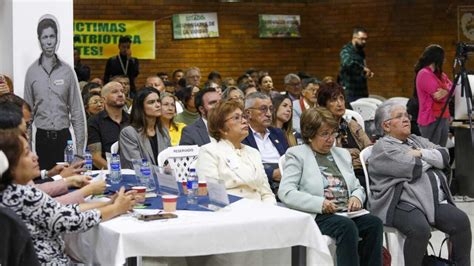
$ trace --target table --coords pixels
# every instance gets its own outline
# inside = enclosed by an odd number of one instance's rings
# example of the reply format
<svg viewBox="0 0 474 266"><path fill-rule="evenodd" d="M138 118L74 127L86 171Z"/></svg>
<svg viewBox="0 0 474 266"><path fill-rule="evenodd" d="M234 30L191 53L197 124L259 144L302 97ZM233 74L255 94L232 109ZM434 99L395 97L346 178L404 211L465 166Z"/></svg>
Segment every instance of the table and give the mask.
<svg viewBox="0 0 474 266"><path fill-rule="evenodd" d="M183 257L230 253L258 250L265 250L303 246L307 247L307 265L333 265L331 255L320 231L312 217L308 214L277 206L270 205L246 199L242 199L216 212L180 211L176 212L179 217L175 219L144 222L138 220L131 215L124 215L103 223L84 233L78 234L74 240L67 242L68 250L73 253L75 257L86 263L98 263L102 265L124 265L126 258L139 256L162 257Z"/></svg>

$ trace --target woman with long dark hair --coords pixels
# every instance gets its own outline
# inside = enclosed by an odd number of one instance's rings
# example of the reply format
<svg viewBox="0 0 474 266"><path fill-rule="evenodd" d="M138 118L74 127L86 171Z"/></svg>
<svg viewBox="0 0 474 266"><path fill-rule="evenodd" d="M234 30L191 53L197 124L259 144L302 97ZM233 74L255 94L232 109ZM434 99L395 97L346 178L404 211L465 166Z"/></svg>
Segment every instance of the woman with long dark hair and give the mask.
<svg viewBox="0 0 474 266"><path fill-rule="evenodd" d="M296 135L295 137L296 132L293 128L293 107L291 99L285 95L277 95L272 98L272 103L274 108L272 116L272 126L278 128L282 129L289 146L293 146L297 145Z"/></svg>
<svg viewBox="0 0 474 266"><path fill-rule="evenodd" d="M130 125L121 131L119 142L120 146L121 162L123 168L133 169L132 160L145 158L152 164L157 165L157 157L160 152L171 146L168 131L163 129L160 119L161 113L161 108L160 95L159 91L151 87L146 87L138 91L133 101L132 110L130 117Z"/></svg>
<svg viewBox="0 0 474 266"><path fill-rule="evenodd" d="M434 143L442 146L446 146L449 128L449 118L450 116L448 108L442 113L442 109L446 102L448 97L449 90L452 84L447 75L443 71L443 64L445 59L443 47L435 44L427 46L415 66L416 80L415 82L419 105L418 117L417 121L421 135Z"/></svg>

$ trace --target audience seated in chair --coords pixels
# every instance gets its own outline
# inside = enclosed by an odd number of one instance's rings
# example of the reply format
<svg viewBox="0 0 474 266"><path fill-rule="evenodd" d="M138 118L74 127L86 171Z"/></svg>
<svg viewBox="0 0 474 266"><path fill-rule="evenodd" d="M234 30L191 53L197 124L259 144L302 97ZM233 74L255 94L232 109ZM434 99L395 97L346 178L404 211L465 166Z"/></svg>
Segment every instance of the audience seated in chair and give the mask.
<svg viewBox="0 0 474 266"><path fill-rule="evenodd" d="M272 113L273 120L272 125L273 127L278 128L282 130L289 146L293 146L297 145L297 140L300 136L300 134L296 132L293 128L293 120L294 116L292 103L289 97L285 95L278 94L272 98L272 102L274 109Z"/></svg>
<svg viewBox="0 0 474 266"><path fill-rule="evenodd" d="M175 146L179 144L181 137L183 129L186 125L183 123L179 123L174 121L176 114L176 97L173 95L165 92L161 94L161 105L162 113L160 119L163 126L165 128L168 130L170 136L171 146Z"/></svg>
<svg viewBox="0 0 474 266"><path fill-rule="evenodd" d="M129 125L129 115L122 109L125 104L125 96L123 92L123 87L120 83L112 81L105 85L102 90L102 95L105 105L105 109L96 115L89 118L88 121L88 148L92 155L94 166L98 169L107 168L106 153L110 153L112 145L119 140L120 131L124 128Z"/></svg>
<svg viewBox="0 0 474 266"><path fill-rule="evenodd" d="M181 123L188 125L190 125L197 121L200 117L197 106L195 104L195 98L199 91L199 87L190 85L186 85L185 87L177 91L176 95L181 102L182 102L184 107L183 111L176 116L175 121Z"/></svg>
<svg viewBox="0 0 474 266"><path fill-rule="evenodd" d="M379 218L370 214L366 214L353 219L335 214L339 210L356 211L361 209L366 196L363 188L354 174L351 163L351 156L347 150L334 146L333 144L338 133L338 123L327 109L316 107L303 112L301 119L301 125L302 137L305 144L289 148L283 166L283 174L278 194L279 198L287 207L308 213L313 216L322 233L336 239L336 254L337 265L382 265L383 225Z"/></svg>
<svg viewBox="0 0 474 266"><path fill-rule="evenodd" d="M312 107L317 106L317 94L320 87L320 81L314 78L307 78L302 80L302 89L300 98L292 102L293 106L293 127L296 132L300 133L300 119L302 112Z"/></svg>
<svg viewBox="0 0 474 266"><path fill-rule="evenodd" d="M284 83L286 94L287 95L289 96L292 101L299 100L301 95L301 80L298 75L291 73L284 77Z"/></svg>
<svg viewBox="0 0 474 266"><path fill-rule="evenodd" d="M211 141L208 130L207 123L207 118L210 111L214 106L216 104L220 101L221 97L214 89L210 88L208 89L204 89L198 92L194 99L195 103L194 106L199 110L200 116L193 124L186 126L183 130L182 135L180 141L180 145L196 145L200 146L208 143Z"/></svg>
<svg viewBox="0 0 474 266"><path fill-rule="evenodd" d="M393 102L385 101L376 111L375 120L376 126L384 136L376 142L373 147L368 166L370 180L371 196L369 200L370 211L381 219L386 225L393 226L406 236L404 247L405 266L421 265L431 233L431 226L449 235L449 239L452 244L452 259L456 265L470 265L470 257L472 237L470 222L468 216L462 211L455 207L443 169L449 168L449 155L447 149L430 142L424 138L411 134L410 119L405 106Z"/></svg>
<svg viewBox="0 0 474 266"><path fill-rule="evenodd" d="M238 101L231 100L219 102L209 116L208 124L210 135L218 141L212 142L201 147L196 165L197 173L199 177L204 179L213 178L223 180L227 189L228 193L246 198L274 204L276 203L275 197L271 190L262 164L260 155L258 151L251 147L241 143L242 141L249 133L246 115L243 111L243 105Z"/></svg>
<svg viewBox="0 0 474 266"><path fill-rule="evenodd" d="M363 187L366 189L365 178L359 156L360 152L365 148L373 144L360 125L353 119L346 121L343 117L346 111L345 104L345 97L343 88L338 83L332 83L330 84L322 84L318 93L318 102L319 106L327 108L333 115L339 125L338 128L339 135L336 140L336 146L347 149L351 155L353 168L356 176Z"/></svg>
<svg viewBox="0 0 474 266"><path fill-rule="evenodd" d="M75 203L80 203L84 202L84 198L91 195L102 194L105 189L105 181L89 183L91 177L77 175L77 173L83 170L82 167L83 162L77 162L67 167L62 166L53 168L51 172L55 171L56 173L50 177L43 179L39 176L34 178L42 180L36 184L32 181L28 182L28 185L32 185L53 197L59 202L64 204ZM5 101L8 95L2 95L0 103L0 113L3 113L0 117L0 130L5 131L11 130L20 132L22 134L27 138L27 127L19 105L21 106L21 101L16 103ZM69 188L80 188L70 192L68 190Z"/></svg>
<svg viewBox="0 0 474 266"><path fill-rule="evenodd" d="M120 133L119 143L120 149L120 156L121 164L123 168L133 169L132 159L147 159L152 165L157 165L157 155L163 150L171 146L170 142L170 138L167 130L163 128L160 120L161 110L160 96L159 91L151 87L145 87L137 92L130 117L130 126L125 127Z"/></svg>
<svg viewBox="0 0 474 266"><path fill-rule="evenodd" d="M70 264L70 260L64 252L64 242L61 236L65 233L86 231L96 225L101 221L105 221L129 211L135 203L134 192L125 193L122 187L113 201L62 205L37 188L27 185L33 178L39 175L38 157L30 150L26 138L22 136L19 130L2 130L0 134L0 148L5 154L8 160L9 168L1 177L0 194L0 207L7 207L18 215L26 225L31 235L31 238L40 263L45 264L61 265Z"/></svg>
<svg viewBox="0 0 474 266"><path fill-rule="evenodd" d="M245 112L248 117L249 125L249 134L242 142L242 143L259 150L270 185L272 190L276 191L281 178L280 171L278 167L278 161L281 155L285 153L288 148L288 144L282 129L271 127L273 108L272 102L269 96L260 92L255 92L255 93L248 95L245 100Z"/></svg>

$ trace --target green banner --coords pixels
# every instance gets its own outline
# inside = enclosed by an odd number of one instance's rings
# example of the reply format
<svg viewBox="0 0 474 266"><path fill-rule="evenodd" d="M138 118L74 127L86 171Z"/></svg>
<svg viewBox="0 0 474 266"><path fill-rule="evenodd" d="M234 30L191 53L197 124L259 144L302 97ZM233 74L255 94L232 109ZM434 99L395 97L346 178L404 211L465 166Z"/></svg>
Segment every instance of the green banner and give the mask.
<svg viewBox="0 0 474 266"><path fill-rule="evenodd" d="M173 33L174 39L185 39L202 38L206 38L219 37L217 13L195 13L191 14L179 14L173 15L172 22L173 20Z"/></svg>
<svg viewBox="0 0 474 266"><path fill-rule="evenodd" d="M132 47L133 57L140 59L155 59L155 21L118 20L74 20L74 46L80 49L81 54L81 58L88 59L106 59L118 54L118 42L120 37L126 35L130 37L132 41Z"/></svg>
<svg viewBox="0 0 474 266"><path fill-rule="evenodd" d="M301 38L300 29L301 24L299 15L259 15L259 38Z"/></svg>

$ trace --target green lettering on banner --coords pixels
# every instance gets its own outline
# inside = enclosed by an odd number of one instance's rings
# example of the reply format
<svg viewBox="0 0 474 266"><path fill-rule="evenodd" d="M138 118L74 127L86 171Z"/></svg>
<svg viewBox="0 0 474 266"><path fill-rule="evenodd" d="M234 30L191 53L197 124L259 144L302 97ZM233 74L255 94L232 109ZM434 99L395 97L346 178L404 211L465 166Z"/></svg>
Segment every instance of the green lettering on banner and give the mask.
<svg viewBox="0 0 474 266"><path fill-rule="evenodd" d="M74 43L95 44L117 44L119 39L122 35L114 34L113 35L107 34L76 34L74 37ZM133 43L141 44L141 38L138 34L133 36L129 35L129 36L133 41Z"/></svg>
<svg viewBox="0 0 474 266"><path fill-rule="evenodd" d="M103 47L99 46L74 46L80 50L81 55L88 56L94 56L103 55Z"/></svg>
<svg viewBox="0 0 474 266"><path fill-rule="evenodd" d="M84 29L84 23L75 23L75 31L82 32Z"/></svg>
<svg viewBox="0 0 474 266"><path fill-rule="evenodd" d="M100 32L107 32L112 31L109 28L109 23L99 23L98 30Z"/></svg>
<svg viewBox="0 0 474 266"><path fill-rule="evenodd" d="M132 41L133 44L139 44L143 43L141 41L141 39L139 35L134 35Z"/></svg>
<svg viewBox="0 0 474 266"><path fill-rule="evenodd" d="M126 24L124 23L119 23L118 26L119 32L125 32L126 30Z"/></svg>

